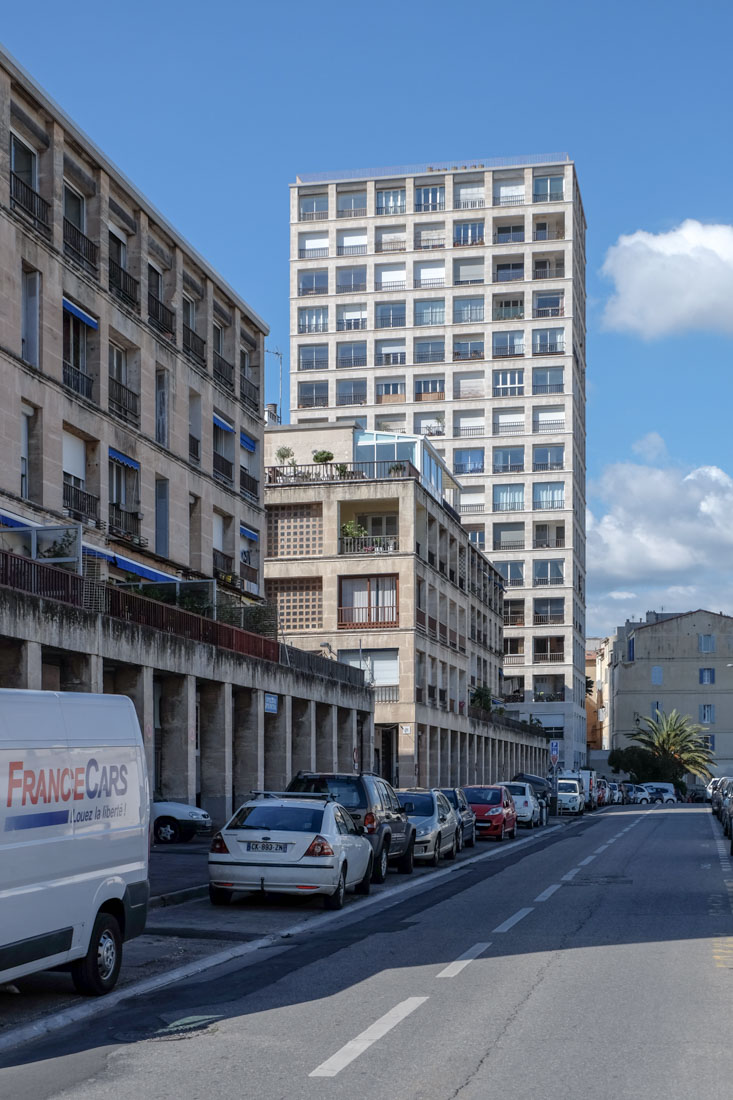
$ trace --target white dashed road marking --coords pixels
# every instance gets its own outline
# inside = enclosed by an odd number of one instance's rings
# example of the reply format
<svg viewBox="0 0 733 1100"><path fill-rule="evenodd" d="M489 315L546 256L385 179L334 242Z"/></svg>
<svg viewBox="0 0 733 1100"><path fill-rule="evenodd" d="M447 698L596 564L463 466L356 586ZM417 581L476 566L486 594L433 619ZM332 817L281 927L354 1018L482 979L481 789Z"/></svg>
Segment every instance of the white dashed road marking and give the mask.
<svg viewBox="0 0 733 1100"><path fill-rule="evenodd" d="M493 928L493 933L503 933L507 932L515 925L534 910L532 907L526 907L519 910L505 921L494 929Z"/></svg>
<svg viewBox="0 0 733 1100"><path fill-rule="evenodd" d="M308 1075L312 1077L333 1077L368 1049L426 1001L428 997L413 997L405 1000L393 1008L353 1040L344 1045L338 1052L321 1064Z"/></svg>
<svg viewBox="0 0 733 1100"><path fill-rule="evenodd" d="M561 888L561 882L550 886L536 897L533 901L538 902L543 902L549 899L557 890Z"/></svg>
<svg viewBox="0 0 733 1100"><path fill-rule="evenodd" d="M591 854L584 859L580 861L578 866L581 867L586 866L596 858L596 854Z"/></svg>
<svg viewBox="0 0 733 1100"><path fill-rule="evenodd" d="M576 867L561 877L563 882L571 881L579 872L580 868Z"/></svg>
<svg viewBox="0 0 733 1100"><path fill-rule="evenodd" d="M465 952L461 956L438 973L437 978L452 978L459 974L469 963L481 955L487 948L491 946L491 942L484 942L475 944Z"/></svg>

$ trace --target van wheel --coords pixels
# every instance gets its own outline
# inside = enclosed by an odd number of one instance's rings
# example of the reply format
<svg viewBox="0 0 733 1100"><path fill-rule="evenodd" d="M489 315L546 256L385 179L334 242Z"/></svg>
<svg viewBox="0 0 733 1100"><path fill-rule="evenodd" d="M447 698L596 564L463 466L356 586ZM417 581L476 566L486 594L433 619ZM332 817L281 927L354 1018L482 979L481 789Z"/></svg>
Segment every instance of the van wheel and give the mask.
<svg viewBox="0 0 733 1100"><path fill-rule="evenodd" d="M230 890L209 884L209 896L211 904L215 906L222 906L227 905L230 903L232 896L232 891Z"/></svg>
<svg viewBox="0 0 733 1100"><path fill-rule="evenodd" d="M154 827L154 834L156 842L161 843L174 843L178 841L180 837L180 828L178 824L174 819L168 817L164 817L156 820Z"/></svg>
<svg viewBox="0 0 733 1100"><path fill-rule="evenodd" d="M86 956L72 963L71 970L72 979L77 992L87 995L96 996L104 995L113 989L117 981L122 959L122 939L118 922L112 915L100 911L95 920L88 950Z"/></svg>
<svg viewBox="0 0 733 1100"><path fill-rule="evenodd" d="M372 874L372 881L376 884L383 884L387 878L388 868L389 848L387 843L385 842L379 852L376 860Z"/></svg>

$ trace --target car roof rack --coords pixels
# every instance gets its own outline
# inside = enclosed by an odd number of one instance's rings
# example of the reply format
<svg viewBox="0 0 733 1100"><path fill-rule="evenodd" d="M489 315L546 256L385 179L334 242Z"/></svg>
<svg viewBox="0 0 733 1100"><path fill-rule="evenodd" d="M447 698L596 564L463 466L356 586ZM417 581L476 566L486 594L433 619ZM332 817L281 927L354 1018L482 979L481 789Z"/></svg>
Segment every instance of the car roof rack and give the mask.
<svg viewBox="0 0 733 1100"><path fill-rule="evenodd" d="M305 792L283 791L259 790L251 790L250 794L258 798L286 799L301 800L337 801L334 795L329 792Z"/></svg>

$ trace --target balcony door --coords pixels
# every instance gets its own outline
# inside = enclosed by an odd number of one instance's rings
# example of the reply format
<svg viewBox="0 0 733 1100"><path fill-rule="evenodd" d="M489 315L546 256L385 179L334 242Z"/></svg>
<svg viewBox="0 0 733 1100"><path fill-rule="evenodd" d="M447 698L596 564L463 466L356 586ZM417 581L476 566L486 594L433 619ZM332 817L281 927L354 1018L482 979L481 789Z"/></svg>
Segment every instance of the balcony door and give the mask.
<svg viewBox="0 0 733 1100"><path fill-rule="evenodd" d="M341 595L340 602L341 620L344 625L383 626L393 625L397 620L397 577L393 575L344 578L340 579Z"/></svg>

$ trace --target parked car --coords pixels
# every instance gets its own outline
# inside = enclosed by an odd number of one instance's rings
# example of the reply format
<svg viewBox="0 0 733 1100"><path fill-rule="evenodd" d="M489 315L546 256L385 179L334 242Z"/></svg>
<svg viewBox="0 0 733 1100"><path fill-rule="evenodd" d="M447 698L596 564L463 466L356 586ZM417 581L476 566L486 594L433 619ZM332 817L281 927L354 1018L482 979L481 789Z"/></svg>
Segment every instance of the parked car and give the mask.
<svg viewBox="0 0 733 1100"><path fill-rule="evenodd" d="M598 805L597 778L595 770L591 769L577 769L573 770L565 769L559 773L559 778L577 779L584 793L585 803L585 808L590 811L595 810Z"/></svg>
<svg viewBox="0 0 733 1100"><path fill-rule="evenodd" d="M720 814L723 790L731 777L725 777L721 777L717 785L712 792L711 805L712 813L720 819Z"/></svg>
<svg viewBox="0 0 733 1100"><path fill-rule="evenodd" d="M190 841L195 835L207 835L211 832L212 824L210 816L205 810L189 804L155 798L153 802L152 812L153 822L153 833L155 841L161 844Z"/></svg>
<svg viewBox="0 0 733 1100"><path fill-rule="evenodd" d="M549 816L550 802L553 791L553 786L551 780L534 775L530 773L518 773L513 776L512 781L527 782L531 784L539 803L541 816L540 823L547 825Z"/></svg>
<svg viewBox="0 0 733 1100"><path fill-rule="evenodd" d="M531 829L540 825L540 806L532 786L528 783L511 781L504 784L505 788L509 791L512 796L517 816L517 822Z"/></svg>
<svg viewBox="0 0 733 1100"><path fill-rule="evenodd" d="M416 832L414 824L409 820L394 789L386 780L372 773L324 773L299 771L290 781L287 792L296 792L329 794L347 810L357 826L363 825L374 852L372 882L383 883L386 879L389 862L394 863L402 874L412 874Z"/></svg>
<svg viewBox="0 0 733 1100"><path fill-rule="evenodd" d="M619 783L609 781L608 785L613 805L614 804L620 804L623 800L623 796Z"/></svg>
<svg viewBox="0 0 733 1100"><path fill-rule="evenodd" d="M629 781L624 781L619 785L622 793L622 800L623 804L633 804L635 796L634 793L634 789L635 785Z"/></svg>
<svg viewBox="0 0 733 1100"><path fill-rule="evenodd" d="M364 825L356 826L348 812L330 797L277 794L270 797L263 791L262 796L246 801L212 841L209 856L209 896L213 905L226 905L237 891L258 891L299 895L322 894L326 909L341 909L347 888L362 894L369 894L374 858L373 848L364 834Z"/></svg>
<svg viewBox="0 0 733 1100"><path fill-rule="evenodd" d="M585 811L585 798L583 789L578 779L562 778L558 780L558 811L582 816Z"/></svg>
<svg viewBox="0 0 733 1100"><path fill-rule="evenodd" d="M722 786L721 795L720 813L719 814L724 836L730 836L730 826L733 797L733 780L730 780Z"/></svg>
<svg viewBox="0 0 733 1100"><path fill-rule="evenodd" d="M597 806L600 807L610 804L608 786L605 779L599 778L596 781L596 786Z"/></svg>
<svg viewBox="0 0 733 1100"><path fill-rule="evenodd" d="M673 784L664 782L657 783L647 783L641 784L649 794L651 803L661 802L674 804L677 800L676 791Z"/></svg>
<svg viewBox="0 0 733 1100"><path fill-rule="evenodd" d="M508 836L515 839L517 831L517 816L512 796L503 784L464 787L470 805L476 816L477 836L492 836L501 842Z"/></svg>
<svg viewBox="0 0 733 1100"><path fill-rule="evenodd" d="M459 851L464 847L474 847L476 842L476 817L468 802L463 787L442 789L443 794L451 805L460 825L459 838Z"/></svg>
<svg viewBox="0 0 733 1100"><path fill-rule="evenodd" d="M437 866L441 857L452 860L457 855L460 826L452 807L443 793L438 789L412 788L401 788L396 792L403 808L416 829L415 850L414 855L416 860L428 860L433 866Z"/></svg>
<svg viewBox="0 0 733 1100"><path fill-rule="evenodd" d="M712 793L720 782L720 777L713 777L708 783L705 789L705 800L710 802L712 798Z"/></svg>

